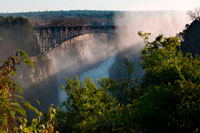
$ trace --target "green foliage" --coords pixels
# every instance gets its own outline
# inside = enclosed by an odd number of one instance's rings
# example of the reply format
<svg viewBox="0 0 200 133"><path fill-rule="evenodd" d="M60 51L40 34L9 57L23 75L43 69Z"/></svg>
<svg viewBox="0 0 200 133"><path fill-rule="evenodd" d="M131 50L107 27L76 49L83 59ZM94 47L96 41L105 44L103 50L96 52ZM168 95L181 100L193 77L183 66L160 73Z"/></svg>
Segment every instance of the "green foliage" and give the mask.
<svg viewBox="0 0 200 133"><path fill-rule="evenodd" d="M116 81L109 78L103 78L99 83L102 87L107 89L112 95L114 97L122 104L126 104L125 105L132 103L133 98L134 99L136 99L141 95L139 94L143 92L142 91L139 86L138 80L136 78L132 78L132 76L134 72L134 63L129 62L128 59L125 58L124 60L126 67L126 68L128 71L128 73L127 78L120 78L119 82L116 82Z"/></svg>
<svg viewBox="0 0 200 133"><path fill-rule="evenodd" d="M16 67L21 61L31 65L32 63L25 52L19 50L15 57L11 57L3 62L0 73L0 131L3 132L52 132L56 131L65 132L146 132L150 133L171 132L199 132L200 126L200 83L200 56L195 57L190 54L184 54L179 49L180 45L180 41L178 37L163 37L163 35L159 35L155 40L151 42L148 40L150 33L145 33L139 32L139 35L143 38L146 45L142 51L141 64L142 67L145 71L145 75L140 83L136 78L132 78L134 73L134 64L125 59L125 63L128 73L127 78L121 78L119 82L117 82L109 78L104 78L98 81L98 85L95 84L90 78L86 79L84 83L78 79L78 75L75 80L67 78L67 83L63 88L67 95L66 101L62 103L62 106L55 108L51 105L47 113L44 114L43 119L41 119L42 114L21 96L14 92L23 92L12 80L12 77L15 73ZM27 126L26 112L25 111L21 104L36 112L36 118L33 119L30 126Z"/></svg>
<svg viewBox="0 0 200 133"><path fill-rule="evenodd" d="M200 59L198 56L194 57L190 54L184 54L179 50L180 42L178 37L163 37L163 35L159 35L153 42L149 42L148 40L150 33L145 33L139 32L139 34L144 40L146 45L142 51L142 58L141 62L142 68L146 71L142 81L138 82L136 78L131 78L134 71L134 64L125 59L125 63L129 74L128 75L127 79L121 78L119 82L106 78L99 80L100 87L98 87L89 79L86 80L84 84L76 78L77 80L67 79L67 84L64 88L67 94L68 98L63 104L66 110L58 109L55 120L56 121L54 125L56 129L62 132L146 132L150 133L161 132L199 132L200 119L199 115L200 111L200 87L199 83L200 79Z"/></svg>
<svg viewBox="0 0 200 133"><path fill-rule="evenodd" d="M84 84L79 80L77 75L75 81L67 77L67 83L65 87L63 87L64 91L67 93L67 97L66 101L62 104L61 108L57 110L56 119L54 124L55 128L61 132L135 132L136 126L133 120L133 107L137 104L132 104L137 102L138 96L140 96L141 91L136 84L138 84L138 82L135 78L131 78L134 71L134 64L129 62L128 63L128 59L125 59L125 63L127 67L129 74L128 78L126 79L121 78L120 82L118 83L113 80L108 78L104 78L98 81L100 87L97 86L90 78L86 79Z"/></svg>
<svg viewBox="0 0 200 133"><path fill-rule="evenodd" d="M27 64L33 65L33 63L25 52L21 50L18 50L15 57L10 57L6 60L1 63L0 72L0 132L28 132L26 133L33 132L43 132L46 130L53 133L53 129L50 130L50 123L54 116L53 117L51 111L52 113L53 108L51 106L48 114L52 116L48 119L46 119L46 123L45 124L41 124L41 120L42 113L40 112L21 96L20 94L22 94L22 89L17 85L15 83L12 79L14 78L12 78L15 74L16 68L18 64L19 66L21 62L23 62ZM27 125L28 122L26 114L24 107L29 109L35 112L36 116L36 118L32 120L32 122L30 126Z"/></svg>
<svg viewBox="0 0 200 133"><path fill-rule="evenodd" d="M149 132L194 132L199 130L200 121L199 120L200 104L200 100L199 96L200 92L199 88L200 72L199 70L200 66L199 56L194 58L190 53L185 55L180 51L176 48L180 46L179 39L176 37L170 37L166 38L160 35L152 42L146 42L146 45L142 51L142 67L147 71L140 86L144 89L144 95L140 101L136 115L138 116L140 125L142 130Z"/></svg>
<svg viewBox="0 0 200 133"><path fill-rule="evenodd" d="M66 108L65 109L66 111L59 110L61 111L58 114L61 119L59 119L58 124L59 128L61 128L62 132L73 132L71 131L78 132L87 132L98 131L103 131L104 129L112 131L113 122L109 119L112 119L112 114L116 112L118 107L117 101L113 98L107 93L105 88L98 88L95 84L91 79L87 78L84 85L76 76L76 80L73 80L68 78L66 87L62 87L66 92L68 96L67 100L61 105Z"/></svg>
<svg viewBox="0 0 200 133"><path fill-rule="evenodd" d="M21 105L21 103L24 103L25 106L31 108L35 110L33 111L37 111L37 109L36 109L29 104L29 103L24 100L22 96L16 94L16 91L22 93L22 91L12 80L12 76L15 75L16 67L16 65L20 64L20 55L24 60L25 58L22 53L22 52L18 51L17 54L17 56L13 57L9 57L8 60L5 60L0 68L0 130L5 131L15 131L19 130L18 128L19 123L26 123L27 121L26 117L26 113L24 109ZM29 62L31 62L30 59Z"/></svg>

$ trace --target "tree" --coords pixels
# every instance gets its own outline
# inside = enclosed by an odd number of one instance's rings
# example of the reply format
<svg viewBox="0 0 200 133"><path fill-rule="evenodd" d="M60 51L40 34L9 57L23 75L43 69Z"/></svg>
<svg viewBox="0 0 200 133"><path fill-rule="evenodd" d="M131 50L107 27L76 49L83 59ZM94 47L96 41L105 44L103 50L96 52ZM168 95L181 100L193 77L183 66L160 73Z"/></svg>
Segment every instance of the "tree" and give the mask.
<svg viewBox="0 0 200 133"><path fill-rule="evenodd" d="M199 41L200 33L200 21L198 20L194 20L191 24L187 24L184 31L180 33L179 32L179 36L181 39L181 45L180 49L185 53L192 53L194 57L196 53L197 54L200 54L200 39Z"/></svg>
<svg viewBox="0 0 200 133"><path fill-rule="evenodd" d="M196 20L200 21L200 6L199 8L195 8L194 11L188 11L187 13L193 21Z"/></svg>
<svg viewBox="0 0 200 133"><path fill-rule="evenodd" d="M66 91L68 97L66 101L62 104L66 109L66 111L62 110L60 110L57 117L60 119L57 119L58 123L57 124L57 128L62 132L85 132L102 131L106 130L107 131L112 131L113 124L111 120L113 116L113 113L116 114L117 108L117 101L108 94L104 88L98 88L95 84L91 79L86 79L85 84L78 80L78 77L75 78L77 79L73 81L72 79L67 79L67 83L66 87L62 88Z"/></svg>
<svg viewBox="0 0 200 133"><path fill-rule="evenodd" d="M29 59L28 54L21 50L18 50L15 57L10 57L2 62L1 61L0 74L0 132L27 132L25 133L34 132L43 132L47 131L48 132L53 133L53 125L52 127L53 122L52 121L54 117L55 111L54 107L50 107L48 112L46 113L46 117L45 121L41 121L42 113L40 112L21 96L22 92L23 93L21 88L13 81L13 77L15 74L17 64L18 65L23 62L32 66L33 66L33 62ZM35 112L36 116L36 118L32 119L31 123L28 127L28 122L26 114L25 108L27 108Z"/></svg>
<svg viewBox="0 0 200 133"><path fill-rule="evenodd" d="M146 45L142 51L142 66L146 71L146 73L141 84L144 91L144 95L140 101L137 107L138 108L135 114L138 123L141 130L145 132L198 132L200 128L200 119L199 115L200 111L200 83L199 85L200 77L200 62L199 57L194 57L190 54L185 55L179 50L177 50L177 47L180 47L179 37L170 37L166 38L161 35L156 38L155 41L151 42L148 41L148 35L144 34L140 31L140 36L144 38Z"/></svg>
<svg viewBox="0 0 200 133"><path fill-rule="evenodd" d="M39 112L35 108L31 106L28 102L24 100L22 96L16 94L16 92L18 92L22 93L22 91L12 80L12 76L15 75L16 67L19 63L20 65L20 54L21 56L23 61L27 63L32 65L32 62L26 58L28 58L28 57L26 53L20 50L16 53L18 54L14 57L9 57L8 60L5 60L0 68L0 130L2 131L6 131L10 132L19 130L19 122L20 124L25 123L25 125L27 121L26 118L26 113L24 109L21 105L21 103L24 103L27 107L32 109L37 112Z"/></svg>
<svg viewBox="0 0 200 133"><path fill-rule="evenodd" d="M199 85L200 77L200 56L194 57L190 54L184 54L177 48L181 45L178 37L163 37L163 35L159 35L153 42L148 42L149 33L145 33L139 32L139 35L143 38L146 45L142 51L142 56L141 63L142 67L145 71L145 75L140 83L134 78L130 78L134 71L133 63L131 63L126 60L125 61L129 74L127 79L122 79L118 82L108 78L105 78L99 81L99 87L95 85L91 79L87 79L84 84L76 78L75 80L69 79L67 80L67 84L64 88L67 94L68 98L63 104L64 110L58 110L56 116L55 125L56 129L62 132L123 132L146 132L150 133L171 132L198 132L200 128L200 83Z"/></svg>

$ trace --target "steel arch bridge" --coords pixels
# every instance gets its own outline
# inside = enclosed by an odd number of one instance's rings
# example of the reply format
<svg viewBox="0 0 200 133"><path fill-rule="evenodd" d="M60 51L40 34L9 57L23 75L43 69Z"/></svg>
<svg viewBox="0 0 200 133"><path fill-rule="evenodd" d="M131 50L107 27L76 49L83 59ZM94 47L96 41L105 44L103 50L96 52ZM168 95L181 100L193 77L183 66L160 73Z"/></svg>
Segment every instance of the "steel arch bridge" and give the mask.
<svg viewBox="0 0 200 133"><path fill-rule="evenodd" d="M116 26L112 25L110 26L80 26L62 27L50 27L44 26L38 27L34 27L34 32L37 38L40 50L40 54L44 54L49 52L50 51L54 48L60 45L66 41L70 40L78 36L85 35L83 34L99 33L103 33L112 34L116 35Z"/></svg>

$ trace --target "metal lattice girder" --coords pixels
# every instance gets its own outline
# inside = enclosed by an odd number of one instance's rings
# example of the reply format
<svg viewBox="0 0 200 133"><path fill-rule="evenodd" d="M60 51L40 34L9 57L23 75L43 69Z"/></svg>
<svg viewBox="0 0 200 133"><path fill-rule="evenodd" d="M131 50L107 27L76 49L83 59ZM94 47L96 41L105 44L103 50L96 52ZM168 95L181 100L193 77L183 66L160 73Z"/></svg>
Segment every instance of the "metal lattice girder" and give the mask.
<svg viewBox="0 0 200 133"><path fill-rule="evenodd" d="M70 40L75 37L86 34L93 33L101 33L116 34L116 27L112 25L110 26L80 26L62 27L50 27L46 26L42 27L34 27L34 31L38 39L38 41L40 48L41 54L47 53L48 52L55 47L59 45L68 40Z"/></svg>

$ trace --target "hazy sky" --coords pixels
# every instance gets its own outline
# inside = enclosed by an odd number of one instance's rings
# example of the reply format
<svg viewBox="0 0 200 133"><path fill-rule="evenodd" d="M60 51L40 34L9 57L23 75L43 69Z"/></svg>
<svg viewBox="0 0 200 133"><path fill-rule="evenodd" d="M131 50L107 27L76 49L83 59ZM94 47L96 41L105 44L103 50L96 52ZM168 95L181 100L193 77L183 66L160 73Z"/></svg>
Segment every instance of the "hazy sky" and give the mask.
<svg viewBox="0 0 200 133"><path fill-rule="evenodd" d="M56 10L76 10L81 9L81 10L85 9L100 10L191 10L195 7L200 7L200 0L0 0L0 12L12 12L31 11L35 11Z"/></svg>

